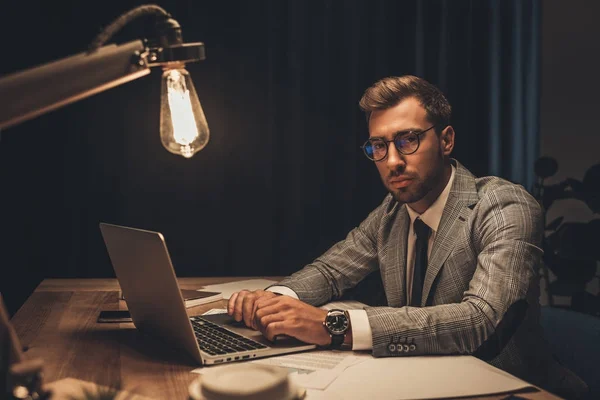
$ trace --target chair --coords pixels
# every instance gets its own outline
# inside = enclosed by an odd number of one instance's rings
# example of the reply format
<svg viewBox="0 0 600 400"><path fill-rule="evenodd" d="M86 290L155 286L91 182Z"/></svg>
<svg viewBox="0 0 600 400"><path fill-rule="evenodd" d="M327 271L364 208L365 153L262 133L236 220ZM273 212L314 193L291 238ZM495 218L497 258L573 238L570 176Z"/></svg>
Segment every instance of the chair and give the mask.
<svg viewBox="0 0 600 400"><path fill-rule="evenodd" d="M585 399L600 399L600 354L600 318L570 310L546 306L541 308L541 314L540 321L552 350L558 361L575 373L589 386L589 392Z"/></svg>

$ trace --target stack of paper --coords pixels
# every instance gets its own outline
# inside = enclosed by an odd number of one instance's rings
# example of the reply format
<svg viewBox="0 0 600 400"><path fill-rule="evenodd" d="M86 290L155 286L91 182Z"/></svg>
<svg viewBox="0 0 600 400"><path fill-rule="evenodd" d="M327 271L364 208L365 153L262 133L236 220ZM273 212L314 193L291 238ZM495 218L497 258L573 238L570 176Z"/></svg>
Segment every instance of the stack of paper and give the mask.
<svg viewBox="0 0 600 400"><path fill-rule="evenodd" d="M229 299L234 292L238 292L242 290L247 290L251 291L261 289L263 289L278 282L276 281L264 279L250 279L246 280L231 282L227 283L204 286L202 290L208 291L221 292L224 299Z"/></svg>
<svg viewBox="0 0 600 400"><path fill-rule="evenodd" d="M325 393L333 398L347 399L390 398L399 400L408 399L429 399L448 398L496 394L516 391L532 386L527 383L472 356L422 356L418 357L403 357L373 358L349 368L327 387Z"/></svg>
<svg viewBox="0 0 600 400"><path fill-rule="evenodd" d="M373 358L370 351L361 352L318 350L305 352L254 360L246 362L274 365L287 369L295 383L307 389L307 399L350 399L391 398L399 400L406 399L431 399L476 396L515 392L533 386L472 356L429 356ZM263 289L277 282L263 279L253 279L218 285L206 286L203 290L220 291L227 300L234 292L244 289L250 290ZM322 308L362 309L365 305L358 302L336 302L324 305ZM213 309L206 314L224 312L224 309ZM207 367L191 371L197 373L203 373ZM221 368L227 365L208 368Z"/></svg>
<svg viewBox="0 0 600 400"><path fill-rule="evenodd" d="M181 289L182 295L183 296L186 308L190 308L199 305L214 302L222 299L222 293L220 292L201 290L195 290Z"/></svg>
<svg viewBox="0 0 600 400"><path fill-rule="evenodd" d="M531 385L472 356L431 356L374 358L368 352L330 351L317 350L255 360L247 362L274 365L288 370L293 381L298 385L307 389L307 399L355 399L360 400L372 398L383 399L436 399L488 395L513 392L532 387ZM209 368L224 368L228 365L200 368L191 372L202 374Z"/></svg>

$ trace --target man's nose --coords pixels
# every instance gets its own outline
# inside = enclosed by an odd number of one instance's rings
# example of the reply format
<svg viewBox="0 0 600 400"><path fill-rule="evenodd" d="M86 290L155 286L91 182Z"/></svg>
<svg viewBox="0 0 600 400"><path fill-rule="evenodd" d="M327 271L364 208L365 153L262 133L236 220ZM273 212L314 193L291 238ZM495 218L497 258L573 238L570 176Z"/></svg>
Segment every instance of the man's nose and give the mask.
<svg viewBox="0 0 600 400"><path fill-rule="evenodd" d="M403 168L406 164L405 156L399 152L393 142L389 143L388 152L387 156L386 161L390 169L395 170L399 167Z"/></svg>

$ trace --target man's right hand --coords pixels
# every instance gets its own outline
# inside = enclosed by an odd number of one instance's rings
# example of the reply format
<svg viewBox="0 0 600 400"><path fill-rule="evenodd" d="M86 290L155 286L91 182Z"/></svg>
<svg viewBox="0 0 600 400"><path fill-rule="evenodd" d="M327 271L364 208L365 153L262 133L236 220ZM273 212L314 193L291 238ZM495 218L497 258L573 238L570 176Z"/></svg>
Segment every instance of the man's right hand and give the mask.
<svg viewBox="0 0 600 400"><path fill-rule="evenodd" d="M254 315L256 311L256 307L255 304L258 299L268 299L277 296L277 294L270 291L258 290L254 291L242 290L243 291L233 293L229 300L227 310L228 314L234 317L235 320L239 322L243 320L246 326L256 330L257 328L254 321Z"/></svg>

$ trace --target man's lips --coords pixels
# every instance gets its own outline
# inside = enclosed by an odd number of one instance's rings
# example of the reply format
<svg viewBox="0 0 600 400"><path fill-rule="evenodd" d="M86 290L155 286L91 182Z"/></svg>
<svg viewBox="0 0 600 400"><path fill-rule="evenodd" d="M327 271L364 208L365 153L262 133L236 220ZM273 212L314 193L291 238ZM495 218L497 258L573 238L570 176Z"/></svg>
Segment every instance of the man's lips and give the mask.
<svg viewBox="0 0 600 400"><path fill-rule="evenodd" d="M412 179L410 178L393 178L389 180L389 183L391 186L399 188L408 186L411 183Z"/></svg>

